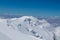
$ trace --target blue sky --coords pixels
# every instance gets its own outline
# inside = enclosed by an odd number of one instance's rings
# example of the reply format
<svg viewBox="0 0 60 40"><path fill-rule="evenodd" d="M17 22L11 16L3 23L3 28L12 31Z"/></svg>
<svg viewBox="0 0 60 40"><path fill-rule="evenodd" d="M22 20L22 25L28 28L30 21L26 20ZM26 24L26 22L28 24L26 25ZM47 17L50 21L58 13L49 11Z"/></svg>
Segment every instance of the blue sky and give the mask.
<svg viewBox="0 0 60 40"><path fill-rule="evenodd" d="M39 16L60 16L60 0L0 0L0 15L5 14L14 14L12 15L16 14L21 15L26 15Z"/></svg>

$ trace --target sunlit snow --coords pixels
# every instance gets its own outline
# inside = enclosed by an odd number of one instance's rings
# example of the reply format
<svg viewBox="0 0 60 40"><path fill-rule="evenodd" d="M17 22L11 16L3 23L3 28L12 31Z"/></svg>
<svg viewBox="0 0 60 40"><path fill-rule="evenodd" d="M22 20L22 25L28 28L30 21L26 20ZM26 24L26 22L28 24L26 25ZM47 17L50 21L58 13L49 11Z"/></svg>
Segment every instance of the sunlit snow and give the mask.
<svg viewBox="0 0 60 40"><path fill-rule="evenodd" d="M52 27L53 30L52 26L47 20L43 19L41 20L32 16L21 16L23 17L15 18L9 18L11 19L7 18L6 19L0 18L0 36L1 34L0 39L2 40L55 40L53 39L58 40L60 39L60 27L56 27L54 30L50 31ZM6 39L4 39L4 38L5 38Z"/></svg>

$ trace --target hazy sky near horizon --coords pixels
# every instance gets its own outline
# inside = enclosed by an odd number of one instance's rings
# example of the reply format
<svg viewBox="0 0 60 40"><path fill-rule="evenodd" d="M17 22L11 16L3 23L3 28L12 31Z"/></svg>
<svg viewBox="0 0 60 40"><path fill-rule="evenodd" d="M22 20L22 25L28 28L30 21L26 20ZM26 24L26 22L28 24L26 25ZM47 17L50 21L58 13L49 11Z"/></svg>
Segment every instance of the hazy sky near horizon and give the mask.
<svg viewBox="0 0 60 40"><path fill-rule="evenodd" d="M5 14L13 14L26 15L39 16L60 16L60 0L0 0L0 15Z"/></svg>

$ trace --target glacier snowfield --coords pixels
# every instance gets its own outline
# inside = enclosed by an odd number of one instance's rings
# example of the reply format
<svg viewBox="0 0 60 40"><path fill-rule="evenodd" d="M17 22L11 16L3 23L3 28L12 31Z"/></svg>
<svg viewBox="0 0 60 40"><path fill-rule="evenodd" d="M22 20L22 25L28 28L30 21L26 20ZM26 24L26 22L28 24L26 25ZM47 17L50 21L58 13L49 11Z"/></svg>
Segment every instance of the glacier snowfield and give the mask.
<svg viewBox="0 0 60 40"><path fill-rule="evenodd" d="M54 17L50 18L52 17L48 18L39 17L39 18L31 16L24 16L20 17L16 18L17 17L11 18L0 18L0 40L60 40L60 18L56 17L52 18Z"/></svg>

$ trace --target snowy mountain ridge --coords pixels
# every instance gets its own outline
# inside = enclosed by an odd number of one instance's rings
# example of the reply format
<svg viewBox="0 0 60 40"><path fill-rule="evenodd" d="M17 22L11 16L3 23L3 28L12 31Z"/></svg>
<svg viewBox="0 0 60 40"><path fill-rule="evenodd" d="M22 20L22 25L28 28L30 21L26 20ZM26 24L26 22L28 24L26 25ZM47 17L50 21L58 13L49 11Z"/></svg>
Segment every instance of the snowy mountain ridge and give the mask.
<svg viewBox="0 0 60 40"><path fill-rule="evenodd" d="M32 16L23 16L19 18L3 19L0 19L0 24L1 28L0 26L0 32L1 32L6 35L13 40L53 40L53 34L50 30L49 32L51 25L52 24L48 23L45 19L40 20ZM26 37L25 38L25 36L26 36Z"/></svg>

